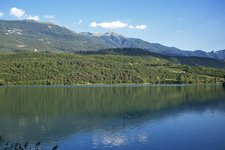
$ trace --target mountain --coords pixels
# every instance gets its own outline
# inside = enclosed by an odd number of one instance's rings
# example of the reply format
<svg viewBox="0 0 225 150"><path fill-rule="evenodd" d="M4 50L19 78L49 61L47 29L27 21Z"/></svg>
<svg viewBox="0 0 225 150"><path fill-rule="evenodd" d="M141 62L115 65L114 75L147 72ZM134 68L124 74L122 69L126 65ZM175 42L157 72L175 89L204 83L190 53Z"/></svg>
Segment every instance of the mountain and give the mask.
<svg viewBox="0 0 225 150"><path fill-rule="evenodd" d="M139 48L148 51L169 56L187 56L204 57L225 60L225 50L222 50L214 52L214 51L208 53L201 50L191 51L187 51L179 49L175 47L170 47L166 46L156 43L150 43L146 41L140 39L134 38L129 38L117 33L112 32L108 32L103 34L95 33L91 33L87 32L77 33L66 28L61 26L50 23L43 23L32 21L25 20L19 21L12 21L0 20L0 52L9 52L25 50L36 51L64 52L90 51L95 51L104 49L115 48Z"/></svg>
<svg viewBox="0 0 225 150"><path fill-rule="evenodd" d="M192 56L197 57L204 57L218 59L222 60L225 59L225 50L222 50L214 52L213 51L208 53L204 51L201 50L189 51L182 50L175 47L170 47L166 46L156 43L151 43L144 41L140 39L134 38L128 38L120 34L112 32L107 32L107 33L100 35L98 34L97 36L102 39L103 39L105 44L110 45L112 45L118 48L138 48L152 52L154 52L160 54L171 56L184 56L188 57ZM92 34L89 36L96 36L96 34Z"/></svg>
<svg viewBox="0 0 225 150"><path fill-rule="evenodd" d="M100 49L111 48L110 46L103 44L99 38L92 36L86 36L82 34L74 32L64 27L59 26L54 24L46 23L41 23L33 21L26 21L28 20L20 21L4 21L0 20L0 47L1 51L6 51L29 50L45 51L60 52L69 52L78 51L85 50L83 51L92 50L96 50Z"/></svg>
<svg viewBox="0 0 225 150"><path fill-rule="evenodd" d="M225 50L218 50L220 51L212 52L212 55L216 55L215 59L216 58L219 59L224 60L225 56Z"/></svg>

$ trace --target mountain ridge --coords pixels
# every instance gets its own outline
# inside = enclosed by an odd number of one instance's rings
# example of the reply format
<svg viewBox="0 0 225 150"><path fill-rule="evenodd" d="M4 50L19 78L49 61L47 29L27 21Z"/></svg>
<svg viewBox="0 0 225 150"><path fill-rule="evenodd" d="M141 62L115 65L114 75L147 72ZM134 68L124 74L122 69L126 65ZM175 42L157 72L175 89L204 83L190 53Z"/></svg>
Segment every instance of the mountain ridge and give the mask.
<svg viewBox="0 0 225 150"><path fill-rule="evenodd" d="M165 55L172 56L188 56L205 57L217 59L221 59L219 60L225 59L225 50L220 50L216 51L206 52L202 50L197 50L191 51L179 49L180 48L174 47L164 46L164 45L157 43L152 43L145 41L141 39L135 38L129 38L122 35L118 33L112 32L108 32L101 34L99 32L98 37L105 38L105 41L113 43L114 41L114 45L117 45L117 48L139 48L153 52ZM116 42L120 39L124 41L122 41ZM96 36L94 33L93 35L89 35L92 36ZM221 53L222 55L222 56L220 55Z"/></svg>
<svg viewBox="0 0 225 150"><path fill-rule="evenodd" d="M212 58L214 59L225 60L225 50L206 52L201 50L191 51L182 50L178 48L165 46L158 43L152 43L136 38L130 38L114 32L107 32L102 34L96 33L84 32L78 33L74 31L70 30L65 27L54 24L31 21L25 20L14 20L10 21L6 20L0 20L0 52L11 52L24 50L39 51L62 52L90 51L94 51L106 49L111 48L139 48L144 50L153 52L169 56L183 56L187 57L191 56Z"/></svg>

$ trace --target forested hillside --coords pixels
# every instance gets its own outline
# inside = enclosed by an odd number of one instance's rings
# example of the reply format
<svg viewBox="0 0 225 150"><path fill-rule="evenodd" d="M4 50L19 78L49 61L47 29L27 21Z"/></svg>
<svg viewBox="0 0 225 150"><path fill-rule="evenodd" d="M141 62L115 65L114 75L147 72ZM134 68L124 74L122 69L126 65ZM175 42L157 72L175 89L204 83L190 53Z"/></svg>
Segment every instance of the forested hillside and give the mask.
<svg viewBox="0 0 225 150"><path fill-rule="evenodd" d="M18 52L20 53L8 54L0 54L0 85L64 85L87 84L110 84L133 83L167 84L174 83L222 83L225 73L225 69L216 69L207 67L182 65L175 59L165 57L161 57L157 55L130 55L100 54L78 54L56 54L45 52L46 53L24 52Z"/></svg>

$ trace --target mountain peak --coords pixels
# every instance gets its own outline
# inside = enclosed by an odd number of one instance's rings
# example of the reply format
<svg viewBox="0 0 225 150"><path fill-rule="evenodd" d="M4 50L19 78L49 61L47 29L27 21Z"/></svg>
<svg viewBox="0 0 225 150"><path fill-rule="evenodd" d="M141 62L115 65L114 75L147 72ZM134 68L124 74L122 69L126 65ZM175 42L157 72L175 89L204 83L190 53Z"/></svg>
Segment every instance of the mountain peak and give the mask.
<svg viewBox="0 0 225 150"><path fill-rule="evenodd" d="M113 37L111 36L115 37L120 38L122 37L123 38L127 38L125 36L121 34L116 32L112 32L100 33L84 32L81 32L81 34L89 36L102 37L106 36L109 37Z"/></svg>
<svg viewBox="0 0 225 150"><path fill-rule="evenodd" d="M125 36L119 33L115 32L107 32L101 35L104 36L111 36L120 37L127 38Z"/></svg>
<svg viewBox="0 0 225 150"><path fill-rule="evenodd" d="M101 33L97 33L96 31L96 33L88 32L81 32L80 34L87 36L90 36L99 37L103 35Z"/></svg>

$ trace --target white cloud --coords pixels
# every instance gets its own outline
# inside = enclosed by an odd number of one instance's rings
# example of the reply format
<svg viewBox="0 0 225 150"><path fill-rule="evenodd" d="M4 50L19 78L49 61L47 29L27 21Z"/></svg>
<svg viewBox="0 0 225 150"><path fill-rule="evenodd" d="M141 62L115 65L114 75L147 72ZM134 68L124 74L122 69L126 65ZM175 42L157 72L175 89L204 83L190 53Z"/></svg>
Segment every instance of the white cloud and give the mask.
<svg viewBox="0 0 225 150"><path fill-rule="evenodd" d="M147 28L147 25L137 25L136 28L137 29L143 30Z"/></svg>
<svg viewBox="0 0 225 150"><path fill-rule="evenodd" d="M129 25L128 28L130 29L134 29L136 28L132 25Z"/></svg>
<svg viewBox="0 0 225 150"><path fill-rule="evenodd" d="M147 29L147 25L136 25L138 26L129 25L128 27L131 29L136 29L143 30Z"/></svg>
<svg viewBox="0 0 225 150"><path fill-rule="evenodd" d="M14 16L19 18L25 15L25 11L23 9L19 9L19 8L14 7L10 9L10 15Z"/></svg>
<svg viewBox="0 0 225 150"><path fill-rule="evenodd" d="M124 23L118 20L116 21L109 22L105 22L99 23L93 22L89 25L92 27L99 27L107 29L114 29L125 28L129 25L126 23Z"/></svg>
<svg viewBox="0 0 225 150"><path fill-rule="evenodd" d="M10 10L10 15L11 15L18 18L24 18L28 20L30 20L39 21L40 19L40 17L36 15L34 16L26 14L25 10L14 7L13 6Z"/></svg>
<svg viewBox="0 0 225 150"><path fill-rule="evenodd" d="M97 27L97 23L95 22L93 22L89 25L92 27Z"/></svg>
<svg viewBox="0 0 225 150"><path fill-rule="evenodd" d="M28 20L30 20L39 21L40 19L40 17L38 16L33 16L29 15L25 18Z"/></svg>
<svg viewBox="0 0 225 150"><path fill-rule="evenodd" d="M55 23L55 16L53 15L44 15L46 16L42 16L48 21L46 22Z"/></svg>
<svg viewBox="0 0 225 150"><path fill-rule="evenodd" d="M142 30L147 29L147 25L138 25L136 26L130 25L126 23L122 22L118 20L116 21L108 22L96 23L98 22L93 22L89 25L92 27L99 27L107 29L120 29L124 28L133 29L137 29Z"/></svg>
<svg viewBox="0 0 225 150"><path fill-rule="evenodd" d="M4 15L4 13L2 12L0 12L0 17L3 17Z"/></svg>
<svg viewBox="0 0 225 150"><path fill-rule="evenodd" d="M49 19L55 19L55 16L53 15L45 15L44 18Z"/></svg>

